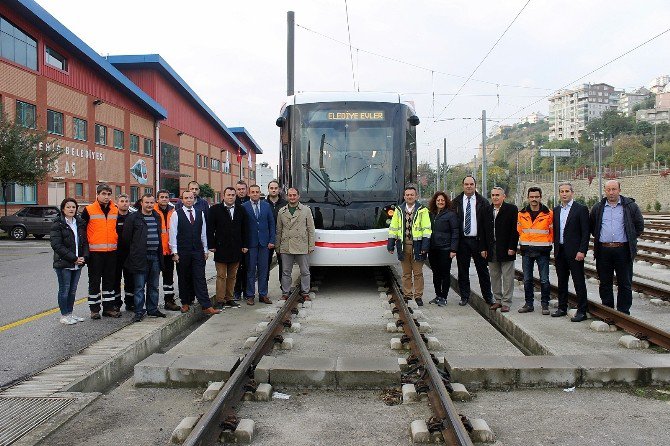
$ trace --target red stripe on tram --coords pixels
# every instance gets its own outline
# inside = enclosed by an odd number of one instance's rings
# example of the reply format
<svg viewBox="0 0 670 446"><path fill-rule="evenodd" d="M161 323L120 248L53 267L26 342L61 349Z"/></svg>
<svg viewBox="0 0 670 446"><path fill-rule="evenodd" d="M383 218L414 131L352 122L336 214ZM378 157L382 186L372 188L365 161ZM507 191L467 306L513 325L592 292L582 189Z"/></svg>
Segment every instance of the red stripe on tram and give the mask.
<svg viewBox="0 0 670 446"><path fill-rule="evenodd" d="M314 243L317 247L330 248L365 248L386 246L388 241L376 241L374 242L348 243L319 242Z"/></svg>

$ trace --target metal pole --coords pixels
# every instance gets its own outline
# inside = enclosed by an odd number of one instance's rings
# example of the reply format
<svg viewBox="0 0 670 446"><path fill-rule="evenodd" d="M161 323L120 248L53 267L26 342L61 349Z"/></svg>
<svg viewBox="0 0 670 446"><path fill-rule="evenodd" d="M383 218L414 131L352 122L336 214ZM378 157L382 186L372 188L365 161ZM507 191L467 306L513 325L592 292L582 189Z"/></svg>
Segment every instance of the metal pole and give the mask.
<svg viewBox="0 0 670 446"><path fill-rule="evenodd" d="M656 148L657 138L657 121L655 121L654 124L654 133L653 152L653 161L656 162L657 154Z"/></svg>
<svg viewBox="0 0 670 446"><path fill-rule="evenodd" d="M290 96L294 94L294 39L295 19L295 15L294 11L288 11L287 14L287 80L287 95Z"/></svg>
<svg viewBox="0 0 670 446"><path fill-rule="evenodd" d="M553 157L553 168L554 172L553 181L553 202L554 200L553 206L557 206L557 188L558 190L557 182L558 184L557 177L557 157L555 154Z"/></svg>
<svg viewBox="0 0 670 446"><path fill-rule="evenodd" d="M437 150L437 161L436 180L436 193L440 188L440 183L441 185L440 176L440 152L438 148Z"/></svg>
<svg viewBox="0 0 670 446"><path fill-rule="evenodd" d="M599 138L598 141L598 175L599 193L599 197L601 200L603 196L602 181L602 142Z"/></svg>
<svg viewBox="0 0 670 446"><path fill-rule="evenodd" d="M443 149L444 159L443 163L444 163L443 179L444 187L444 191L447 191L447 155L446 138L444 138L444 144Z"/></svg>
<svg viewBox="0 0 670 446"><path fill-rule="evenodd" d="M482 109L482 187L480 192L486 194L487 188L487 171L486 148L486 111Z"/></svg>

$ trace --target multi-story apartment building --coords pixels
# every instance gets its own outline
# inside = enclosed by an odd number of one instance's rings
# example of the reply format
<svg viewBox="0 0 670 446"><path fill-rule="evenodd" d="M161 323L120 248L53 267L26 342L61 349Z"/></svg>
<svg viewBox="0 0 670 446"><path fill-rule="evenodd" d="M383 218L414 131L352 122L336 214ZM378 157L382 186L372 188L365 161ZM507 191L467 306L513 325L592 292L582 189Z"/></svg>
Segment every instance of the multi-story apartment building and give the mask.
<svg viewBox="0 0 670 446"><path fill-rule="evenodd" d="M596 84L583 84L574 89L559 91L549 99L550 105L549 117L550 133L549 140L564 140L569 139L577 141L590 120L599 118L605 111L616 110L619 102L620 91L616 91L613 86L602 83Z"/></svg>
<svg viewBox="0 0 670 446"><path fill-rule="evenodd" d="M650 91L655 94L662 93L667 85L670 84L670 75L661 75L651 80L649 87Z"/></svg>
<svg viewBox="0 0 670 446"><path fill-rule="evenodd" d="M622 92L619 99L618 111L622 113L626 116L630 116L633 112L633 108L638 104L650 97L651 93L649 90L643 87L641 87L631 92Z"/></svg>

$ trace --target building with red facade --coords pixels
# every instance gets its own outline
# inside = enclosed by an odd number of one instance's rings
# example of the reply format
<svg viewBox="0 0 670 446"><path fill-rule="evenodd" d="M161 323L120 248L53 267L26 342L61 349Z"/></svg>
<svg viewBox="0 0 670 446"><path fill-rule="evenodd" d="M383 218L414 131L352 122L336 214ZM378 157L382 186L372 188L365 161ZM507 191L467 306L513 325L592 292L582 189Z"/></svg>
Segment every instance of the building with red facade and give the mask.
<svg viewBox="0 0 670 446"><path fill-rule="evenodd" d="M35 185L11 185L8 191L8 203L13 210L27 204L57 204L68 195L83 203L94 201L97 183L109 183L116 194L129 193L132 201L145 193L155 193L158 188L167 188L176 195L191 179L210 184L217 193L240 178L253 182L255 178L255 157L262 151L245 129L237 137L159 55L119 56L103 58L32 0L7 0L0 3L0 105L4 114L27 127L47 130L54 145L59 145L63 152L46 182Z"/></svg>

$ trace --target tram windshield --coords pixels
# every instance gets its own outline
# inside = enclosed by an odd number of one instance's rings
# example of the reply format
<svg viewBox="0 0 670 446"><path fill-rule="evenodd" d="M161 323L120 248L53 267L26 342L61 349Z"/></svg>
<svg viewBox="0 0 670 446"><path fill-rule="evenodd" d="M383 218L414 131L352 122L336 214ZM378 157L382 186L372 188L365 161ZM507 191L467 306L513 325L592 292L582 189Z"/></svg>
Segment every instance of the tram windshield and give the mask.
<svg viewBox="0 0 670 446"><path fill-rule="evenodd" d="M298 180L303 191L308 196L331 197L333 201L348 201L357 197L369 199L374 197L388 194L393 186L395 148L401 145L399 141L401 133L397 124L406 121L400 119L401 106L397 104L355 102L353 103L331 103L298 105L294 118L294 157L300 161Z"/></svg>

